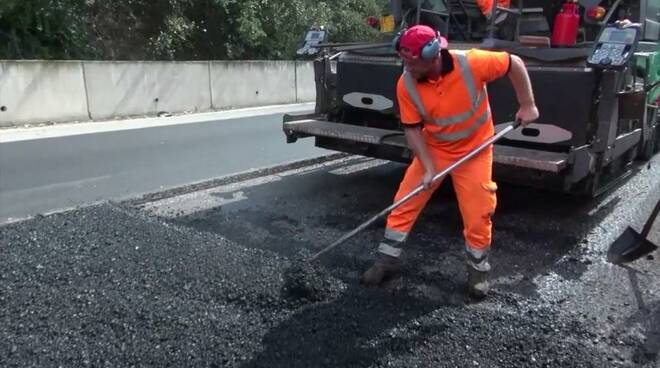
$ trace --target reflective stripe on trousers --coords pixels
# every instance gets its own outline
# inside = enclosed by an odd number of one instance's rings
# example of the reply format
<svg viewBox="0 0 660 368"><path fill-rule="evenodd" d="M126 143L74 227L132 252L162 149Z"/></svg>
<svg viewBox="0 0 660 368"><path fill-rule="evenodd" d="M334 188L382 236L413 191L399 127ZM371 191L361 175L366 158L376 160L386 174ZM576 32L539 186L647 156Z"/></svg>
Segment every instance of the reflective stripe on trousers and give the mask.
<svg viewBox="0 0 660 368"><path fill-rule="evenodd" d="M401 255L402 250L401 247L406 240L408 236L408 232L404 232L398 231L394 229L386 228L383 241L379 245L378 251L383 254L389 255L389 256L397 258Z"/></svg>

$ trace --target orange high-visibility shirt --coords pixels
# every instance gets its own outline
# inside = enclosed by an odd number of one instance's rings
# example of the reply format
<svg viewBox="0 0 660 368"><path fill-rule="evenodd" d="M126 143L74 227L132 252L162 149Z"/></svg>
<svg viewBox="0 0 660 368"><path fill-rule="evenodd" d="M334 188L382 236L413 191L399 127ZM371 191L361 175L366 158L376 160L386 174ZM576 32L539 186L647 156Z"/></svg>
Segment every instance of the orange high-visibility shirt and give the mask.
<svg viewBox="0 0 660 368"><path fill-rule="evenodd" d="M440 151L447 157L455 159L462 157L494 134L494 128L486 88L486 84L507 74L510 67L510 55L506 52L497 52L474 49L464 53L454 52L442 52L442 57L451 56L454 69L437 80L414 81L405 71L399 79L397 85L397 96L401 122L405 125L414 125L423 123L423 133L427 144Z"/></svg>
<svg viewBox="0 0 660 368"><path fill-rule="evenodd" d="M482 14L487 15L491 12L493 4L493 0L477 0L477 3L482 13ZM510 7L511 0L497 0L497 4L501 7L508 8Z"/></svg>

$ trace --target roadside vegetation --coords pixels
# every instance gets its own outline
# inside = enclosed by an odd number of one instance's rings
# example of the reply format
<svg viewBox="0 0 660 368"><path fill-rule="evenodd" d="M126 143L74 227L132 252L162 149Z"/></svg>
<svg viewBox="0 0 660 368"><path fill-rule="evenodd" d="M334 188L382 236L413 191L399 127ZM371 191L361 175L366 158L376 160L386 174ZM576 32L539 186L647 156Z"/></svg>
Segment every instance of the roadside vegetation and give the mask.
<svg viewBox="0 0 660 368"><path fill-rule="evenodd" d="M309 27L322 25L330 29L333 42L367 41L378 37L378 31L369 26L367 18L380 16L387 6L387 1L377 0L117 0L110 1L94 0L1 0L0 5L0 59L36 59L149 60L268 59L292 59L300 41Z"/></svg>

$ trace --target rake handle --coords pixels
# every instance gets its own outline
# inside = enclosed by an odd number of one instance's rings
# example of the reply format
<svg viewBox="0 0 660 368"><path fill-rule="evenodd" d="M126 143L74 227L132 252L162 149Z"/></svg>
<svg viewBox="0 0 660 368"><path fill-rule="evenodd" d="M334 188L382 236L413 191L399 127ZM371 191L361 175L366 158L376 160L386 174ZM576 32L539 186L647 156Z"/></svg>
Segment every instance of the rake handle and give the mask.
<svg viewBox="0 0 660 368"><path fill-rule="evenodd" d="M660 211L660 199L659 199L644 226L640 237L645 240L650 232L651 228L654 223L657 216Z"/></svg>

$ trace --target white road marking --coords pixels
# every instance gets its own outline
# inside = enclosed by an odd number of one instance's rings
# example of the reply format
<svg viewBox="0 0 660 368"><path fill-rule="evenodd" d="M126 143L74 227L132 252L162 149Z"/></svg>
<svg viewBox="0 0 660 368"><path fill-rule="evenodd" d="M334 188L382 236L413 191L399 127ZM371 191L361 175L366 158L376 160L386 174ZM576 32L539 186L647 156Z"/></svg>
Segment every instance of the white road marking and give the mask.
<svg viewBox="0 0 660 368"><path fill-rule="evenodd" d="M276 174L255 178L198 191L167 198L143 204L141 208L156 215L167 218L173 218L198 212L212 209L213 208L247 199L243 190L279 181L288 176L296 176L305 175L316 172L326 168L339 165L348 164L361 160L361 157L347 157L296 169L289 170Z"/></svg>
<svg viewBox="0 0 660 368"><path fill-rule="evenodd" d="M331 174L338 175L348 175L363 171L384 165L390 163L390 161L384 160L373 159L365 162L347 166L330 171Z"/></svg>
<svg viewBox="0 0 660 368"><path fill-rule="evenodd" d="M63 213L94 206L99 205L106 201L101 200L79 205L69 206L54 210L41 213L40 215L46 217L52 215ZM0 226L9 225L13 223L17 223L29 220L35 218L35 215L28 215L28 216L17 218L9 217L0 219Z"/></svg>
<svg viewBox="0 0 660 368"><path fill-rule="evenodd" d="M232 110L175 116L132 119L97 122L65 123L44 127L16 128L0 129L0 143L4 143L87 134L147 128L200 123L261 116L281 113L306 111L314 108L314 103L301 103L303 104L280 105Z"/></svg>

